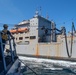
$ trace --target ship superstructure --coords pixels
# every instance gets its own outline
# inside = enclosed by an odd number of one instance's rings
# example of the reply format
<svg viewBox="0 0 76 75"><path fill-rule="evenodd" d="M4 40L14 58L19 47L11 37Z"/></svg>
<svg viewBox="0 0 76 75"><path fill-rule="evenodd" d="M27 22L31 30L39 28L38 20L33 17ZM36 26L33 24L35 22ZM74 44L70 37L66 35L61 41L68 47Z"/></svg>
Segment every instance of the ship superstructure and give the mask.
<svg viewBox="0 0 76 75"><path fill-rule="evenodd" d="M49 57L66 58L70 57L75 58L76 58L76 53L75 55L76 51L76 46L74 45L76 45L75 41L76 41L75 32L73 36L72 35L73 39L72 44L71 41L71 35L67 36L65 35L66 31L65 27L62 27L60 30L56 28L56 24L54 22L47 19L37 14L34 17L28 20L25 20L21 22L17 25L15 25L13 29L10 30L13 35L15 37L16 45L17 43L16 47L17 49L17 54L25 56L30 56L41 57L39 56L49 58Z"/></svg>

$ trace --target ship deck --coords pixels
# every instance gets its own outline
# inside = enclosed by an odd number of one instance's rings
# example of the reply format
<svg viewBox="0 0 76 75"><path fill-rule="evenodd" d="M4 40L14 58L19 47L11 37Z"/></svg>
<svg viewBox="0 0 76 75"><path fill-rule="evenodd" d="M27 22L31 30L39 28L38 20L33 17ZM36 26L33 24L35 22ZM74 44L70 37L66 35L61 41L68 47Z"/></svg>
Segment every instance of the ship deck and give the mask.
<svg viewBox="0 0 76 75"><path fill-rule="evenodd" d="M6 74L8 70L9 70L13 63L12 64L11 56L6 56L5 59L7 69ZM3 63L3 62L0 58L0 75L4 75L5 73ZM16 60L16 59L15 58L15 60Z"/></svg>

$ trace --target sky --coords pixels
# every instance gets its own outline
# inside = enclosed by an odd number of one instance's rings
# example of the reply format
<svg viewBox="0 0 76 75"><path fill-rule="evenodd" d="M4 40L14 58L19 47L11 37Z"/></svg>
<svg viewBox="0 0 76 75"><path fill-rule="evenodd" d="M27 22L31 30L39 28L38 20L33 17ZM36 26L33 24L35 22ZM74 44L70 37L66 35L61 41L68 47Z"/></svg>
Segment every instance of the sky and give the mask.
<svg viewBox="0 0 76 75"><path fill-rule="evenodd" d="M25 20L27 20L31 18L35 15L36 10L38 10L40 15L44 17L45 19L47 14L48 14L49 18L49 20L51 20L55 22L58 29L62 28L61 27L61 26L65 26L67 30L67 31L71 30L72 23L73 21L75 25L76 23L76 0L0 0L0 27L4 24L8 24L9 26L10 27L11 27L15 24L17 24L22 21Z"/></svg>

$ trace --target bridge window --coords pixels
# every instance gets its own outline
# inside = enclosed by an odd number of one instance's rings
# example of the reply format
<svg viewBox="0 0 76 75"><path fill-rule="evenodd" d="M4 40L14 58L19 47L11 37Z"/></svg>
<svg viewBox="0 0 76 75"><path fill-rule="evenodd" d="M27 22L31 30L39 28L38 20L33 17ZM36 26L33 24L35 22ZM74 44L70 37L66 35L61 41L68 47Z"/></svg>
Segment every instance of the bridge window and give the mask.
<svg viewBox="0 0 76 75"><path fill-rule="evenodd" d="M36 39L36 36L30 36L30 39Z"/></svg>
<svg viewBox="0 0 76 75"><path fill-rule="evenodd" d="M19 40L23 40L23 37L19 37Z"/></svg>
<svg viewBox="0 0 76 75"><path fill-rule="evenodd" d="M30 37L25 37L25 39L29 38Z"/></svg>

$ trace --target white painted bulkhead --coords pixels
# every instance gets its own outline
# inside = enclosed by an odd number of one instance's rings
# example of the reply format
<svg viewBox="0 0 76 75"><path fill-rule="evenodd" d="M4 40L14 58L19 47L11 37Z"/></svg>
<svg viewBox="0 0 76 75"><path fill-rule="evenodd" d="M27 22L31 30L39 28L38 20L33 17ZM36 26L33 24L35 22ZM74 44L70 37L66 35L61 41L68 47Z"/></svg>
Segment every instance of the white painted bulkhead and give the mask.
<svg viewBox="0 0 76 75"><path fill-rule="evenodd" d="M68 57L65 44L64 42L62 43L58 43L60 42L56 43L41 43L30 45L17 45L17 53L19 54L28 55L31 56L29 55L36 56L46 56L47 58L50 57ZM75 51L76 47L75 45L76 45L75 43L73 46L72 55L71 59L72 58L76 58L76 49ZM70 43L68 44L69 46L69 54L70 52Z"/></svg>

